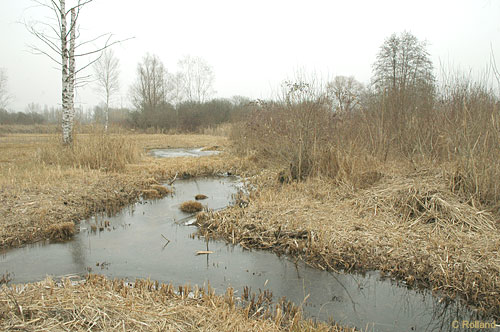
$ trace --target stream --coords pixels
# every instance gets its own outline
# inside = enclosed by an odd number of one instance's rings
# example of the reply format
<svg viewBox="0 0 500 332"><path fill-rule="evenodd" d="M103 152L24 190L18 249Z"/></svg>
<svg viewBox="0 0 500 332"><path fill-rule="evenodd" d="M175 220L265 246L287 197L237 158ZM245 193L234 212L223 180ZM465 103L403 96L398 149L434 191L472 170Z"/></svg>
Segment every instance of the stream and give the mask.
<svg viewBox="0 0 500 332"><path fill-rule="evenodd" d="M132 281L138 278L148 278L177 285L211 285L220 295L230 286L234 288L236 297L242 295L244 286L249 286L253 292L266 289L272 291L274 300L284 297L298 305L304 302L303 309L306 317L326 321L332 318L337 322L368 331L458 331L471 329L453 328L452 321L480 320L473 311L456 303L446 304L425 290L413 290L388 279L382 279L377 271L364 274L338 274L312 268L301 262L278 256L269 251L249 250L220 241L209 240L208 249L214 253L207 255L195 255L199 251L207 250L207 241L191 235L198 229L188 224L193 221L193 215L181 212L179 207L183 202L194 199L196 194L204 194L209 198L199 201L208 209L221 209L231 204L234 195L241 187L241 183L236 177L209 177L175 181L175 193L160 200L143 200L124 209L115 216L107 218L91 218L80 223L80 232L69 241L56 243L39 243L20 248L0 251L0 274L10 272L13 278L12 283L22 283L38 281L49 275L59 278L66 275L84 275L89 272L103 274L110 278L122 278ZM92 225L108 224L104 221L109 221L109 227L93 229Z"/></svg>

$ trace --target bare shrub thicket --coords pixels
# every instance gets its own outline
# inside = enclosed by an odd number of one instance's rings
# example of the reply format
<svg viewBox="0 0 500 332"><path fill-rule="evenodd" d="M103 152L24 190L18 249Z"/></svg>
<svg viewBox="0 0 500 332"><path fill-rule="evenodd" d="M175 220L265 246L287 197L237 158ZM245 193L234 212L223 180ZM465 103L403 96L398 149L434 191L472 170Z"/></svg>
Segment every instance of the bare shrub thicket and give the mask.
<svg viewBox="0 0 500 332"><path fill-rule="evenodd" d="M253 104L253 108L247 120L235 125L232 135L236 148L241 152L251 153L261 158L283 167L282 180L300 180L312 175L321 175L326 172L330 176L335 176L338 172L338 164L337 155L331 150L334 136L335 114L331 112L327 98L322 95L312 83L301 82L285 82L282 100L278 102L269 102L259 101Z"/></svg>
<svg viewBox="0 0 500 332"><path fill-rule="evenodd" d="M416 169L426 167L442 169L445 176L450 182L450 189L471 205L486 207L497 212L500 206L500 113L498 96L488 86L487 79L475 80L469 76L459 74L443 75L443 80L438 85L433 74L433 68L425 44L409 33L405 32L399 35L393 34L382 45L373 66L374 73L371 88L361 89L354 95L357 106L349 111L335 106L329 91L334 85L326 83L326 91L314 84L306 83L302 80L285 84L285 93L279 101L255 103L253 113L234 128L232 137L239 151L252 155L253 159L277 165L285 170L280 179L304 179L310 176L326 176L359 187L363 186L364 179L376 178L383 168L392 164L411 165Z"/></svg>
<svg viewBox="0 0 500 332"><path fill-rule="evenodd" d="M325 176L358 185L364 176L376 173L381 165L391 162L411 163L416 167L441 167L450 180L450 188L471 204L498 209L500 198L500 117L498 98L485 84L475 82L471 78L457 76L449 79L431 95L422 96L434 102L425 102L426 108L422 104L410 111L402 112L394 106L395 102L391 98L402 98L374 92L363 95L361 110L349 113L333 112L319 93L310 98L303 98L299 101L288 99L278 102L256 103L250 116L234 128L232 136L239 151L282 167L290 179L303 179L309 176ZM295 89L307 87L306 83L289 84L289 94L296 94Z"/></svg>

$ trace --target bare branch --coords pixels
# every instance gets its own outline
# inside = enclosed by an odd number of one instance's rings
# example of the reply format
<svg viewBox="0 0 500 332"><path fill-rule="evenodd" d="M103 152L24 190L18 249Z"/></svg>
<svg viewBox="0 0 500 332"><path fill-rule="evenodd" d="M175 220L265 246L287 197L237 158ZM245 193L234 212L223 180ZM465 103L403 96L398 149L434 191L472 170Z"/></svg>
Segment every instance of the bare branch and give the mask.
<svg viewBox="0 0 500 332"><path fill-rule="evenodd" d="M88 0L81 3L80 0L79 0L78 5L75 6L69 9L66 13L66 15L71 12L71 10L75 9L76 11L76 17L74 22L75 26L78 21L80 10L83 6L93 1L94 0ZM70 26L68 31L67 36L69 35L69 30L70 32L73 27L74 26Z"/></svg>
<svg viewBox="0 0 500 332"><path fill-rule="evenodd" d="M90 62L86 65L79 69L75 72L75 75L87 68L96 62L101 58L102 54L100 56L95 59Z"/></svg>
<svg viewBox="0 0 500 332"><path fill-rule="evenodd" d="M108 38L108 42L112 35L111 33L106 33L101 35L100 35L96 37L95 38L81 43L76 46L75 49L76 49L82 46L93 42L105 36L109 36Z"/></svg>
<svg viewBox="0 0 500 332"><path fill-rule="evenodd" d="M36 37L50 48L50 49L58 54L61 54L61 50L59 46L52 41L45 35L44 34L37 31L34 27L35 26L26 26L26 27L30 33Z"/></svg>
<svg viewBox="0 0 500 332"><path fill-rule="evenodd" d="M129 38L113 42L109 44L106 42L105 46L103 46L103 47L93 51L80 54L76 54L75 57L78 57L85 56L97 53L102 51L116 44L122 43L122 42L130 40L135 38L136 37L131 37ZM110 38L108 38L108 42L109 40ZM109 36L111 37L113 35Z"/></svg>
<svg viewBox="0 0 500 332"><path fill-rule="evenodd" d="M59 65L62 65L60 61L57 60L52 56L48 53L34 46L30 45L29 46L31 50L29 52L36 55L44 55L48 57L53 61Z"/></svg>

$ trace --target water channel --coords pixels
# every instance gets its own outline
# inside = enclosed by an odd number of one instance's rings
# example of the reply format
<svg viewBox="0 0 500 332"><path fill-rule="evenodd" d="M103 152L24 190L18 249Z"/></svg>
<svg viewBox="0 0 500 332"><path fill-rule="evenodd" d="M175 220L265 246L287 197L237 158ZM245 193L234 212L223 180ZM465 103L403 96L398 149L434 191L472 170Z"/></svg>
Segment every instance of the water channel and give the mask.
<svg viewBox="0 0 500 332"><path fill-rule="evenodd" d="M114 217L104 218L110 225L100 230L92 227L97 221L93 218L79 223L80 231L71 241L60 243L40 243L0 252L0 274L8 272L13 276L12 284L38 281L49 275L56 277L72 274L84 275L89 271L105 275L111 278L122 278L133 281L137 278L149 278L178 285L210 285L222 294L231 285L239 296L247 285L254 291L268 289L272 291L275 300L283 296L297 304L304 303L303 307L306 317L327 321L332 318L338 322L369 331L461 331L453 327L453 322L478 319L472 311L455 303L449 304L442 303L428 291L411 290L390 280L381 278L378 272L364 274L336 274L311 268L302 262L297 262L285 257L279 257L268 251L246 250L237 245L230 245L220 241L209 241L208 246L213 253L208 255L195 255L199 251L208 249L206 239L190 236L197 231L194 226L188 226L193 216L180 211L179 206L199 193L209 197L201 202L208 209L221 209L231 204L234 195L242 186L236 177L211 177L175 181L175 194L159 200L143 200L125 209ZM104 221L98 217L97 225Z"/></svg>

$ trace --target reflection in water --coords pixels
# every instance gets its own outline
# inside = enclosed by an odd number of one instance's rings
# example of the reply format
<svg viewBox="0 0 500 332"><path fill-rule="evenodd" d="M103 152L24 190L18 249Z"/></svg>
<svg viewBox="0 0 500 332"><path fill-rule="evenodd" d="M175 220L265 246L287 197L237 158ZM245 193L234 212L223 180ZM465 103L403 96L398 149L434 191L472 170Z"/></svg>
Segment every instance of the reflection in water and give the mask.
<svg viewBox="0 0 500 332"><path fill-rule="evenodd" d="M69 241L71 255L75 269L78 271L82 271L86 269L87 265L87 263L85 259L85 254L84 252L85 248L80 241L71 241L70 243Z"/></svg>
<svg viewBox="0 0 500 332"><path fill-rule="evenodd" d="M233 177L190 180L178 180L175 184L175 195L158 201L143 201L109 219L111 227L103 231L91 232L90 225L93 221L82 222L81 231L72 241L47 245L36 245L4 252L0 259L1 272L9 271L14 272L14 283L40 280L47 274L58 276L70 274L85 274L88 267L111 278L148 278L176 284L210 285L222 294L229 285L236 290L236 296L240 295L245 285L254 291L270 289L276 299L284 296L299 305L303 303L304 312L309 317L326 321L332 317L339 322L371 331L460 331L452 328L452 321L474 318L473 313L455 304L440 303L428 292L416 291L397 286L389 280L381 280L377 271L364 274L337 274L310 268L300 261L296 262L265 251L250 251L218 241L208 241L208 248L213 254L196 256L196 251L207 250L207 240L190 237L196 228L182 225L192 217L180 211L179 207L182 202L193 199L196 194L204 194L209 197L201 203L212 209L219 209L227 206L238 189L238 183ZM99 268L105 262L105 268Z"/></svg>

